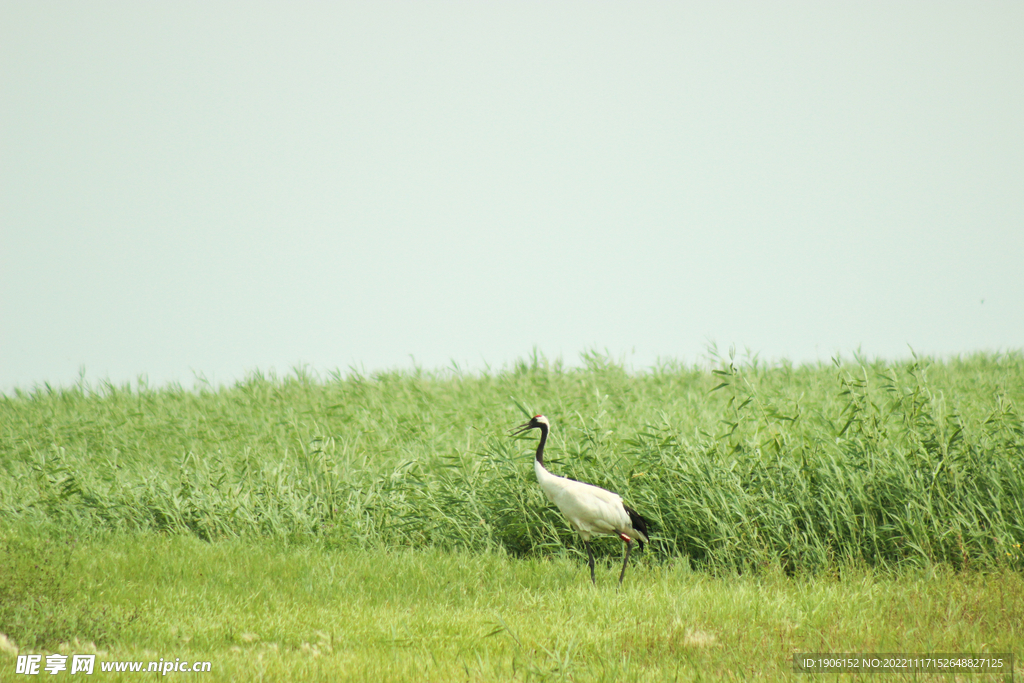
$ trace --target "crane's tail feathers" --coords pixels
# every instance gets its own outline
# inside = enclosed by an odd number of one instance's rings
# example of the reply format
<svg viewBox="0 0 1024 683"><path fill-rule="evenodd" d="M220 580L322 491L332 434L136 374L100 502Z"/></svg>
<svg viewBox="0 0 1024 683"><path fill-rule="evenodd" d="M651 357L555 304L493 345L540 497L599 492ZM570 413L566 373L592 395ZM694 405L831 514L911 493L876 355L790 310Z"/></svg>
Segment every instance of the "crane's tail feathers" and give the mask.
<svg viewBox="0 0 1024 683"><path fill-rule="evenodd" d="M637 534L637 539L639 543L639 547L642 551L644 543L648 541L648 521L636 511L623 503L623 507L629 516L632 527Z"/></svg>

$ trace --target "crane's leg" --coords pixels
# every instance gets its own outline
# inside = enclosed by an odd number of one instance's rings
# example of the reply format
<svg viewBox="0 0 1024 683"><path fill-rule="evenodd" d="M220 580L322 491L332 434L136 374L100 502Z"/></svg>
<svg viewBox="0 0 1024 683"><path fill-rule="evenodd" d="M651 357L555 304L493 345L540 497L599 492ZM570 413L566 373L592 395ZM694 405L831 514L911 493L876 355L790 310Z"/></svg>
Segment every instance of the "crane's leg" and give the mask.
<svg viewBox="0 0 1024 683"><path fill-rule="evenodd" d="M622 568L619 579L619 585L621 586L626 569L630 553L631 547L631 540L625 540L626 548L625 556Z"/></svg>
<svg viewBox="0 0 1024 683"><path fill-rule="evenodd" d="M590 570L593 585L596 585L595 574L595 564L594 557L592 553L591 547L588 541L584 541L585 546L587 550L588 554L589 561L588 562Z"/></svg>

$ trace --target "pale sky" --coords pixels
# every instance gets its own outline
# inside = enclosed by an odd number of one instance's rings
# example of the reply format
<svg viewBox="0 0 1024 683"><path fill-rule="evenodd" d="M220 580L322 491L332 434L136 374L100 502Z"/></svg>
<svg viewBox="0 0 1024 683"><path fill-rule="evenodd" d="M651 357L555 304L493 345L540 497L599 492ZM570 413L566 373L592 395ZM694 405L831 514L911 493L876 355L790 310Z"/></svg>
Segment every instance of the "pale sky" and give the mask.
<svg viewBox="0 0 1024 683"><path fill-rule="evenodd" d="M1024 2L820 2L801 3L487 2L450 3L2 2L0 6L0 391L74 383L83 367L88 381L210 382L231 383L256 369L286 374L299 364L318 372L449 366L499 369L533 350L575 365L583 351L597 348L641 371L661 358L699 363L711 342L760 354L762 360L825 361L837 353L896 359L916 352L938 356L1024 348Z"/></svg>

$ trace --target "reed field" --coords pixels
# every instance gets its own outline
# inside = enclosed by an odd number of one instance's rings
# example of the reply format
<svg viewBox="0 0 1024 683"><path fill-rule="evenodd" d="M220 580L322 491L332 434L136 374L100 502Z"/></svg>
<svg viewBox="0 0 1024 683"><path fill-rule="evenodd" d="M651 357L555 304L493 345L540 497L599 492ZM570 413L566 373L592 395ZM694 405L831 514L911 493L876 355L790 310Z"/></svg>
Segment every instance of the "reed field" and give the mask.
<svg viewBox="0 0 1024 683"><path fill-rule="evenodd" d="M460 371L261 375L222 388L99 384L14 391L0 398L0 627L12 646L0 646L0 681L13 671L13 653L83 644L126 659L145 652L216 660L205 680L685 680L803 679L786 667L794 651L1021 651L1024 606L1024 354L1013 352L943 360L871 361L858 357L809 367L716 357L701 367L670 363L633 373L600 354L586 354L579 369L534 356L499 372ZM545 458L550 471L616 491L652 523L651 544L634 555L621 592L613 588L623 543L612 537L593 543L600 562L597 588L591 586L580 541L535 484L532 461L537 436L509 437L508 431L533 413L545 413L554 425Z"/></svg>

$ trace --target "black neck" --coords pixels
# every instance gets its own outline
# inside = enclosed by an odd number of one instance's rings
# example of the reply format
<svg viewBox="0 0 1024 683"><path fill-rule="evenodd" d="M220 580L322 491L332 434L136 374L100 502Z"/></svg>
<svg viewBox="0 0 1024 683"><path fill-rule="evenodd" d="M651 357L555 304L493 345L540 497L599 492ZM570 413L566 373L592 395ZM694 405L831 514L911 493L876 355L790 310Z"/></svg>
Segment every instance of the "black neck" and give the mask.
<svg viewBox="0 0 1024 683"><path fill-rule="evenodd" d="M543 466L543 452L548 435L548 425L542 423L540 424L541 436L540 441L536 453L536 462Z"/></svg>

